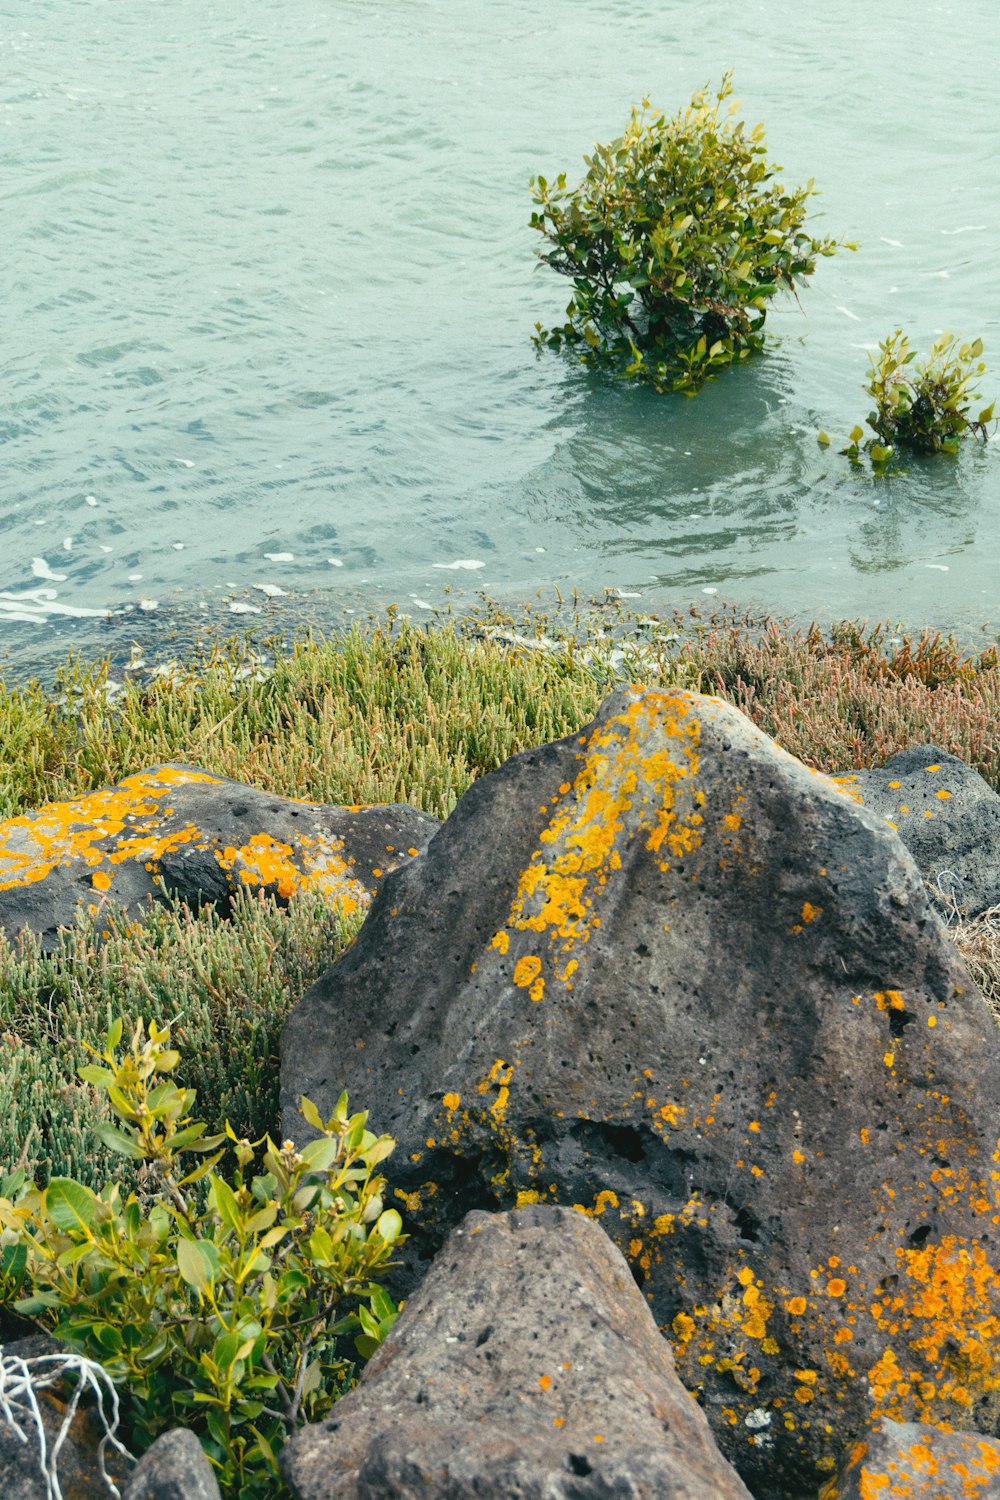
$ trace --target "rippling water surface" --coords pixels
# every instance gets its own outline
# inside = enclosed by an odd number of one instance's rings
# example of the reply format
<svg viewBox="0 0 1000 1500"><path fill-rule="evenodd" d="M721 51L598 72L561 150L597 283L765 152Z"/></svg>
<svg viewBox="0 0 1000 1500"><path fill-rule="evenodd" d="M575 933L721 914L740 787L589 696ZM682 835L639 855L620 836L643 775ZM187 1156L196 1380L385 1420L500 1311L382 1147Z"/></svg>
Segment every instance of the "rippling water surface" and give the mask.
<svg viewBox="0 0 1000 1500"><path fill-rule="evenodd" d="M272 0L265 6L185 0L11 0L0 36L0 107L5 280L0 426L4 503L0 510L0 644L22 652L55 628L93 645L107 609L203 609L213 618L314 589L330 607L395 600L419 615L456 584L510 597L618 588L649 610L713 598L802 615L885 615L973 631L1000 624L1000 444L914 465L906 477L873 481L815 443L818 426L839 436L865 415L866 352L899 323L924 347L944 327L982 338L1000 366L996 264L1000 235L999 29L989 0L918 8L859 3L799 9L729 0L698 8L668 0L380 0L379 5ZM577 171L590 142L617 134L643 92L670 109L732 65L746 117L763 120L790 182L817 177L822 230L863 241L861 252L822 262L801 298L771 313L771 353L686 401L615 386L529 345L532 323L559 316L567 283L535 263L527 183L533 172Z"/></svg>

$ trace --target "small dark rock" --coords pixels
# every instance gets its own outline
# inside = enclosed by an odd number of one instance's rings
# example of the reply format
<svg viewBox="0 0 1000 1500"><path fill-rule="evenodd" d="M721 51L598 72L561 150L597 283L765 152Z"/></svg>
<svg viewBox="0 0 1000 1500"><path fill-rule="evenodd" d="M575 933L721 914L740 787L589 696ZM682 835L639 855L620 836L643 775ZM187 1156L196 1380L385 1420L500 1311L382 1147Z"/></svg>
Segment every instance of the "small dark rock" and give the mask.
<svg viewBox="0 0 1000 1500"><path fill-rule="evenodd" d="M1000 903L1000 797L977 772L958 758L932 745L919 745L893 756L882 768L845 773L835 779L858 798L865 807L894 826L915 861L935 900L944 909L968 919Z"/></svg>
<svg viewBox="0 0 1000 1500"><path fill-rule="evenodd" d="M294 1436L282 1451L281 1466L297 1500L594 1500L749 1500L749 1492L718 1452L702 1412L676 1378L668 1345L661 1338L623 1258L597 1225L573 1210L538 1205L504 1215L470 1214L453 1235L368 1366L359 1386L339 1402L327 1420Z"/></svg>
<svg viewBox="0 0 1000 1500"><path fill-rule="evenodd" d="M220 1493L214 1472L197 1438L188 1429L173 1429L161 1435L141 1458L123 1495L123 1500L219 1500Z"/></svg>

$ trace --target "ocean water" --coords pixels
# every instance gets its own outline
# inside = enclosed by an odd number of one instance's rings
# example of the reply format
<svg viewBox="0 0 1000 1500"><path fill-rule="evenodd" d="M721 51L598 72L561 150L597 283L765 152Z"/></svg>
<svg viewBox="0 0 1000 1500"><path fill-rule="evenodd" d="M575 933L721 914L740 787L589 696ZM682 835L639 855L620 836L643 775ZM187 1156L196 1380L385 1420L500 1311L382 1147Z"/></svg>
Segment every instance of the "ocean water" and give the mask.
<svg viewBox="0 0 1000 1500"><path fill-rule="evenodd" d="M663 0L381 0L378 5L281 0L251 7L232 0L10 0L0 30L4 317L0 388L0 647L24 663L67 641L100 650L111 618L120 631L186 617L233 625L301 604L317 616L396 603L417 617L480 590L504 599L621 593L640 611L723 602L802 617L886 617L992 636L1000 629L1000 444L968 445L960 458L915 461L906 475L875 480L814 440L820 426L839 438L866 415L867 352L900 324L922 348L943 328L981 337L1000 370L1000 299L997 295L1000 30L990 4L803 7L725 0L701 8ZM818 230L861 241L861 251L821 262L800 298L774 305L769 353L689 399L630 390L530 346L532 324L560 316L568 284L535 261L528 182L534 172L578 174L592 141L616 135L643 93L670 111L732 66L745 119L763 120L788 182L817 178Z"/></svg>

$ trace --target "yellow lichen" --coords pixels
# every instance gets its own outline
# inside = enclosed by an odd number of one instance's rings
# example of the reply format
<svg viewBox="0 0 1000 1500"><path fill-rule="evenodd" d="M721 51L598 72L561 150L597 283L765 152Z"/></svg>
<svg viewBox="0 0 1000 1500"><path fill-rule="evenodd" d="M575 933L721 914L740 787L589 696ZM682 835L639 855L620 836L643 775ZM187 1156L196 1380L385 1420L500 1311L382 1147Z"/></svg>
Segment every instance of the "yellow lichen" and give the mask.
<svg viewBox="0 0 1000 1500"><path fill-rule="evenodd" d="M584 960L583 948L601 923L597 906L621 871L625 846L638 839L666 870L670 860L693 851L701 842L701 814L693 809L683 812L678 801L680 787L697 776L700 727L692 702L685 694L646 693L585 737L578 755L579 768L560 804L546 809L547 823L539 835L539 843L522 872L503 933L528 932L540 934L561 961L551 967L568 986L574 967ZM494 947L507 951L495 937ZM538 977L537 970L525 987Z"/></svg>
<svg viewBox="0 0 1000 1500"><path fill-rule="evenodd" d="M512 976L514 985L521 988L527 988L532 985L539 974L541 969L541 959L535 955L525 955L518 959Z"/></svg>

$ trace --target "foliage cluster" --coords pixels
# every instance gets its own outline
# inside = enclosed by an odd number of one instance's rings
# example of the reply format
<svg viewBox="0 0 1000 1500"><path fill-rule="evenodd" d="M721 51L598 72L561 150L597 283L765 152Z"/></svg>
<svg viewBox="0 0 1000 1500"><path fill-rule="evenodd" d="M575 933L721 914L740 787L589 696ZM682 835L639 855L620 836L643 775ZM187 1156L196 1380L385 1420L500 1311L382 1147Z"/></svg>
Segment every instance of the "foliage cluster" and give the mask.
<svg viewBox="0 0 1000 1500"><path fill-rule="evenodd" d="M358 1327L357 1352L367 1357L396 1316L391 1300L372 1280L384 1272L403 1228L399 1213L383 1204L385 1184L376 1169L391 1154L395 1142L366 1130L367 1113L349 1114L346 1094L326 1121L306 1098L301 1108L316 1137L298 1151L293 1143L240 1138L229 1124L219 1136L191 1116L196 1091L177 1086L172 1077L180 1059L164 1026L138 1024L121 1056L122 1020L111 1024L96 1062L80 1068L82 1078L105 1094L119 1123L103 1122L97 1132L107 1148L147 1167L154 1189L150 1203L110 1182L99 1193L69 1177L55 1177L40 1189L17 1170L0 1184L0 1275L6 1300L26 1288L14 1307L37 1319L70 1348L96 1361L128 1392L132 1442L141 1452L161 1431L182 1424L195 1431L216 1468L223 1493L247 1499L272 1495L280 1483L275 1454L299 1424L322 1418L342 1389L350 1368L338 1341ZM216 1169L229 1150L236 1162L228 1173ZM203 1156L190 1170L181 1159L192 1152Z"/></svg>
<svg viewBox="0 0 1000 1500"><path fill-rule="evenodd" d="M870 373L865 389L875 405L866 420L874 435L865 439L862 426L855 425L843 450L854 463L860 463L865 452L877 469L886 466L900 446L919 453L957 452L962 438L971 434L987 440L987 424L994 418L993 402L972 416L973 406L983 399L971 387L987 369L981 358L983 347L981 339L966 344L945 332L931 346L929 357L917 366L917 354L900 328L879 345L878 356L870 356ZM820 432L819 442L829 443L827 434Z"/></svg>
<svg viewBox="0 0 1000 1500"><path fill-rule="evenodd" d="M784 169L769 163L763 125L748 129L736 116L730 72L714 95L707 85L674 117L651 112L648 98L633 110L624 134L583 157L588 172L576 187L567 187L567 175L533 178L531 226L546 242L538 258L574 283L565 322L548 329L536 323L535 346L570 349L584 365L663 390L694 392L722 369L762 349L768 301L781 290L792 291L815 270L817 258L855 245L810 235L804 227L814 184L788 190L774 179ZM857 464L865 453L881 472L900 446L922 453L957 452L960 439L972 433L985 437L993 404L971 417L972 384L985 370L980 339L964 345L947 333L934 342L925 364L909 372L915 353L900 329L881 344L865 389L876 405L867 420L874 437L856 425L844 451Z"/></svg>
<svg viewBox="0 0 1000 1500"><path fill-rule="evenodd" d="M588 171L580 185L568 189L564 172L551 185L544 176L532 180L532 226L547 242L539 258L574 283L565 324L547 330L537 324L538 346L570 346L584 364L647 383L657 390L694 391L719 370L761 349L768 301L781 290L791 291L814 270L818 256L830 256L840 247L834 239L813 237L803 228L814 184L788 190L775 178L783 169L769 162L763 125L748 129L736 116L729 72L714 95L706 86L674 117L634 109L624 134L584 158Z"/></svg>

